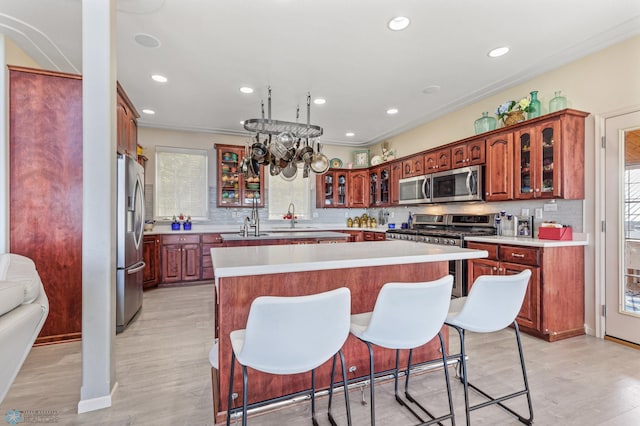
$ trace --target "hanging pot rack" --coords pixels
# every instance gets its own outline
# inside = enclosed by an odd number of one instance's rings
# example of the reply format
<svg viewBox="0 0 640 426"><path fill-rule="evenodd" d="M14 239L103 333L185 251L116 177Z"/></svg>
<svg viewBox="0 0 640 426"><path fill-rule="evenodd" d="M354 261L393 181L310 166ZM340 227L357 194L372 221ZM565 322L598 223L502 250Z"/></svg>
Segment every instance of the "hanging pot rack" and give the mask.
<svg viewBox="0 0 640 426"><path fill-rule="evenodd" d="M298 164L303 165L303 177L307 178L310 170L318 174L326 173L328 166L328 161L325 155L320 152L320 146L318 139L323 133L322 127L310 124L310 93L307 94L307 124L298 123L299 113L299 106L296 112L296 122L291 122L271 119L271 88L268 87L268 115L265 119L264 102L261 102L262 118L245 120L244 125L245 130L255 133L255 142L251 147L247 146L247 151L251 153L247 160L248 166L254 164L269 167L270 174L274 176L280 174L283 179L289 181L296 178ZM260 134L268 136L266 140L260 141ZM248 172L251 167L247 167Z"/></svg>

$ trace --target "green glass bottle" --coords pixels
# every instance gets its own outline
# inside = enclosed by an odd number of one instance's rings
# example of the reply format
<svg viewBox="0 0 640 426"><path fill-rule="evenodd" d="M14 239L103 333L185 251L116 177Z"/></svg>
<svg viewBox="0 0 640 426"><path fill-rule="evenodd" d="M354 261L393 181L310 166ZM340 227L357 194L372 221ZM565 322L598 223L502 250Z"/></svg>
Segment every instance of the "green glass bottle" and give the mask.
<svg viewBox="0 0 640 426"><path fill-rule="evenodd" d="M487 112L483 112L481 117L474 121L475 133L478 134L483 133L488 131L493 130L497 127L497 121L494 117L490 117Z"/></svg>
<svg viewBox="0 0 640 426"><path fill-rule="evenodd" d="M529 107L528 116L527 114L529 120L530 119L537 117L541 115L541 104L537 97L537 91L534 91L530 92L531 99Z"/></svg>
<svg viewBox="0 0 640 426"><path fill-rule="evenodd" d="M562 96L561 91L556 91L555 93L555 97L551 99L550 103L549 104L549 112L553 112L561 110L567 108L567 102L566 97Z"/></svg>

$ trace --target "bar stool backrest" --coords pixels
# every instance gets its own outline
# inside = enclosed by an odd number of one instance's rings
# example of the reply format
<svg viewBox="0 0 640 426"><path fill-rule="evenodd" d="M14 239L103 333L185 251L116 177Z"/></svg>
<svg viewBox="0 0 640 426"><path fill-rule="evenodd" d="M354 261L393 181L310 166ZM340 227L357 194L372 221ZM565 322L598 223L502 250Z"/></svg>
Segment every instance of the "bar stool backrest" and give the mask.
<svg viewBox="0 0 640 426"><path fill-rule="evenodd" d="M418 347L428 342L440 331L448 312L453 282L453 277L449 275L434 281L417 283L387 283L380 290L367 328L362 334L361 338L379 346L396 349L410 349Z"/></svg>
<svg viewBox="0 0 640 426"><path fill-rule="evenodd" d="M341 349L349 334L350 320L350 292L348 288L344 287L314 295L287 297L265 296L256 298L251 305L244 336L244 343L237 356L238 361L243 365L272 374L294 374L312 370L328 360Z"/></svg>
<svg viewBox="0 0 640 426"><path fill-rule="evenodd" d="M501 330L513 323L522 306L531 274L531 270L526 270L514 275L487 275L479 276L474 282L463 306L458 315L446 321L470 331L484 333Z"/></svg>

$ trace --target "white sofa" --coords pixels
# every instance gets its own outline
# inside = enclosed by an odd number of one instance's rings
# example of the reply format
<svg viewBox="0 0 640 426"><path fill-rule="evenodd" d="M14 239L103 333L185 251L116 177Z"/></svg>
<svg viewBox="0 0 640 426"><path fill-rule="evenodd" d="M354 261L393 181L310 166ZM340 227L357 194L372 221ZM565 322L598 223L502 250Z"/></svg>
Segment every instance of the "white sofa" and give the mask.
<svg viewBox="0 0 640 426"><path fill-rule="evenodd" d="M44 323L49 311L49 303L39 276L33 261L26 257L14 254L5 253L0 255L0 404L3 400L16 377Z"/></svg>

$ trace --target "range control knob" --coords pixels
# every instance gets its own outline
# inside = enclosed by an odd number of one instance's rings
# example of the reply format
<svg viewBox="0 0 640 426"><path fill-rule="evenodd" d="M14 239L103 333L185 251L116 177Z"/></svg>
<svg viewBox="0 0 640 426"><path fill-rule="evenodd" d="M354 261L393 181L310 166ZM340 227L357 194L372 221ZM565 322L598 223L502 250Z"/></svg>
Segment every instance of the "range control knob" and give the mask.
<svg viewBox="0 0 640 426"><path fill-rule="evenodd" d="M438 244L440 243L440 239L438 238L434 238L433 240L434 244Z"/></svg>

